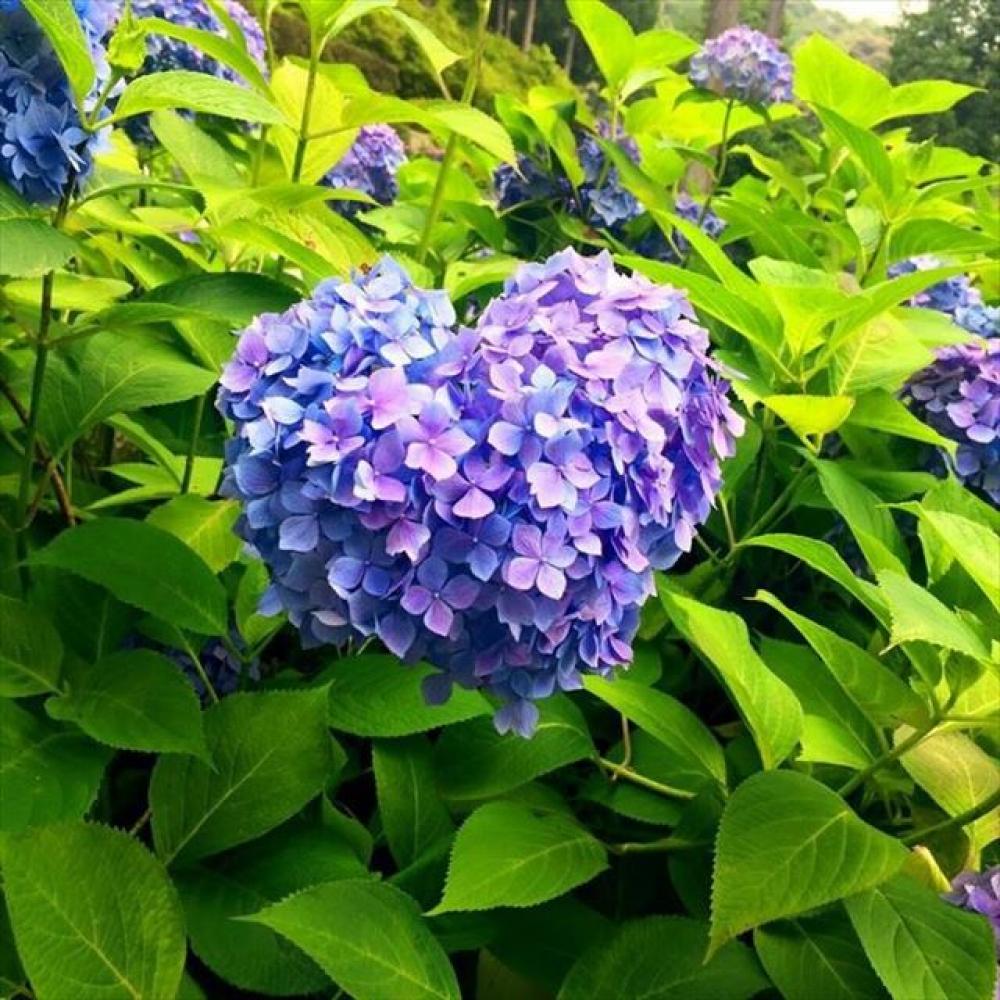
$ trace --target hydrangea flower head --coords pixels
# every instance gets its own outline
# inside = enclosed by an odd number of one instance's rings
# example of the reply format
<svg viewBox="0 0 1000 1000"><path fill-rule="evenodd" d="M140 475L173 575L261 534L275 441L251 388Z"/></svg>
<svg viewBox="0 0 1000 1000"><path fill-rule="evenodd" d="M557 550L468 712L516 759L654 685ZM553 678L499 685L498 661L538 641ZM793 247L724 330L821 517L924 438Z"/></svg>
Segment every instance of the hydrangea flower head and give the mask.
<svg viewBox="0 0 1000 1000"><path fill-rule="evenodd" d="M17 0L4 0L0 22L0 178L26 199L37 204L53 204L59 200L73 176L79 183L88 177L100 139L82 127L80 113L67 78L56 55L43 31ZM95 97L107 76L108 69L101 39L111 27L115 10L104 0L76 0L75 4L98 76L91 97Z"/></svg>
<svg viewBox="0 0 1000 1000"><path fill-rule="evenodd" d="M445 293L419 290L389 257L364 276L321 284L312 298L279 315L260 316L244 333L221 379L220 410L236 423L223 490L245 503L238 529L269 565L273 581L262 610L286 609L308 645L373 635L406 660L425 659L440 671L424 689L430 701L446 698L452 684L487 688L502 699L496 726L529 735L537 718L536 699L579 686L582 673L608 674L629 662L641 604L653 591L652 570L668 568L690 546L720 487L720 465L742 428L708 353L708 336L680 291L616 271L608 254L586 258L569 249L542 263L522 267L470 328L454 329L455 313Z"/></svg>
<svg viewBox="0 0 1000 1000"><path fill-rule="evenodd" d="M949 315L957 324L973 334L984 337L1000 336L1000 308L985 306L980 290L972 285L968 275L956 275L935 284L918 293L909 300L910 306L932 309ZM932 270L943 266L940 260L930 255L920 255L890 266L887 273L890 278L920 271Z"/></svg>
<svg viewBox="0 0 1000 1000"><path fill-rule="evenodd" d="M658 226L653 226L636 244L636 251L644 257L676 264L685 257L689 249L690 243L679 230L674 229L669 240ZM702 206L684 192L677 194L674 205L674 213L684 219L692 223L697 223L702 213ZM709 208L701 220L700 229L713 240L717 240L727 226L725 222Z"/></svg>
<svg viewBox="0 0 1000 1000"><path fill-rule="evenodd" d="M321 183L333 188L347 188L357 190L368 195L381 205L392 204L398 193L397 172L407 160L405 148L397 132L390 125L376 124L361 127L353 144L339 162L326 174ZM366 207L363 203L344 201L335 203L342 215L353 216Z"/></svg>
<svg viewBox="0 0 1000 1000"><path fill-rule="evenodd" d="M995 866L981 873L971 872L962 872L952 882L952 891L944 895L945 900L965 910L982 915L987 919L993 932L998 960L1000 960L1000 866ZM998 978L994 994L996 1000L1000 1000L1000 968L998 968Z"/></svg>
<svg viewBox="0 0 1000 1000"><path fill-rule="evenodd" d="M690 63L689 78L694 85L714 92L724 98L750 104L768 105L792 100L792 63L770 36L740 24L705 42L701 50L693 56Z"/></svg>
<svg viewBox="0 0 1000 1000"><path fill-rule="evenodd" d="M146 37L147 57L140 71L142 75L171 70L183 70L207 74L231 82L242 83L242 79L237 72L187 42L160 34L151 33ZM205 0L132 0L132 11L136 18L158 18L183 27L199 29L228 39L227 28ZM260 23L236 0L220 0L224 11L240 31L250 57L262 67L266 64L266 44ZM148 123L148 116L142 115L125 120L124 127L135 142L150 144L155 140Z"/></svg>
<svg viewBox="0 0 1000 1000"><path fill-rule="evenodd" d="M254 660L245 665L229 651L221 640L213 639L206 643L198 652L199 663L217 696L223 697L239 690L244 676L254 681L260 678L259 662ZM199 672L188 653L177 650L169 650L167 654L181 669L185 676L192 685L203 704L208 705L212 700Z"/></svg>
<svg viewBox="0 0 1000 1000"><path fill-rule="evenodd" d="M954 459L947 458L955 473L966 485L989 498L995 505L1000 505L1000 336L940 349L933 364L916 374L905 386L904 398L919 417L945 437L959 443Z"/></svg>

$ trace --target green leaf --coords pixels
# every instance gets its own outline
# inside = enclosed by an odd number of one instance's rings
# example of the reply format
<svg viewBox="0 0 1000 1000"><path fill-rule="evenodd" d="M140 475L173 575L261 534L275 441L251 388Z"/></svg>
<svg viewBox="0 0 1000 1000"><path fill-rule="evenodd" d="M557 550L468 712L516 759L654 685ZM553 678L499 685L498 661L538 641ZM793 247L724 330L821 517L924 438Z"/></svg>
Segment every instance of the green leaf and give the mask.
<svg viewBox="0 0 1000 1000"><path fill-rule="evenodd" d="M330 983L320 968L290 941L261 924L237 919L254 913L303 889L319 883L366 876L365 869L349 844L337 834L321 827L293 821L207 865L179 872L176 877L194 953L216 973L243 990L270 995L318 994Z"/></svg>
<svg viewBox="0 0 1000 1000"><path fill-rule="evenodd" d="M392 8L389 12L391 16L397 20L415 40L430 64L435 75L439 77L445 69L457 62L463 57L449 48L423 23L398 9Z"/></svg>
<svg viewBox="0 0 1000 1000"><path fill-rule="evenodd" d="M855 403L852 396L772 395L763 398L764 405L774 412L801 438L816 434L827 434L837 429L850 415Z"/></svg>
<svg viewBox="0 0 1000 1000"><path fill-rule="evenodd" d="M200 557L172 535L147 523L129 519L101 518L80 525L59 535L45 548L34 553L30 560L33 565L49 566L73 573L106 588L121 601L140 608L173 625L205 635L224 635L227 630L226 598L223 588Z"/></svg>
<svg viewBox="0 0 1000 1000"><path fill-rule="evenodd" d="M0 275L19 277L35 276L63 267L78 251L78 246L73 239L39 219L13 217L0 219Z"/></svg>
<svg viewBox="0 0 1000 1000"><path fill-rule="evenodd" d="M466 801L494 797L568 764L591 757L596 753L585 721L574 704L567 697L554 697L541 703L538 727L530 741L498 734L490 718L473 719L448 728L436 743L434 754L434 772L442 794L448 799Z"/></svg>
<svg viewBox="0 0 1000 1000"><path fill-rule="evenodd" d="M158 653L148 650L132 650L112 654L96 664L82 668L71 679L69 695L59 700L59 718L70 718L91 737L112 747L140 751L207 755L199 702L194 690L177 665Z"/></svg>
<svg viewBox="0 0 1000 1000"><path fill-rule="evenodd" d="M394 859L400 869L412 864L438 842L451 836L454 826L436 788L435 769L429 742L421 734L403 738L375 742L372 748L372 760L382 824Z"/></svg>
<svg viewBox="0 0 1000 1000"><path fill-rule="evenodd" d="M369 881L349 880L317 885L247 918L277 930L313 958L343 990L358 1000L384 1000L389 997L405 997L409 1000L460 1000L459 986L446 954L430 932L412 900L394 887Z"/></svg>
<svg viewBox="0 0 1000 1000"><path fill-rule="evenodd" d="M479 692L456 687L444 705L428 705L424 699L420 685L424 679L437 673L429 665L404 666L394 657L386 655L361 655L334 661L319 677L329 683L329 724L334 729L360 736L382 738L404 736L486 714L490 711L489 704Z"/></svg>
<svg viewBox="0 0 1000 1000"><path fill-rule="evenodd" d="M979 88L948 80L917 80L904 83L892 88L888 105L875 122L897 117L906 117L925 114L937 114L948 110L966 97L979 91Z"/></svg>
<svg viewBox="0 0 1000 1000"><path fill-rule="evenodd" d="M95 68L93 58L79 18L70 0L24 0L24 7L43 30L59 60L72 89L77 109L86 107L86 100L95 82Z"/></svg>
<svg viewBox="0 0 1000 1000"><path fill-rule="evenodd" d="M957 816L984 802L1000 788L1000 772L996 761L967 736L958 732L937 732L926 738L900 757L900 762L907 772L949 816ZM1000 808L991 811L963 828L971 841L971 851L975 855L995 839L1000 825ZM902 726L893 736L897 745L914 731Z"/></svg>
<svg viewBox="0 0 1000 1000"><path fill-rule="evenodd" d="M889 244L888 259L892 262L923 254L974 253L987 255L995 251L996 241L989 235L954 224L943 219L920 218L906 220L893 230Z"/></svg>
<svg viewBox="0 0 1000 1000"><path fill-rule="evenodd" d="M771 593L760 590L753 597L778 611L798 630L821 659L841 687L873 724L881 726L904 722L920 725L927 720L927 709L917 693L868 651L844 638L838 633L792 610Z"/></svg>
<svg viewBox="0 0 1000 1000"><path fill-rule="evenodd" d="M113 124L136 115L162 109L181 108L238 120L268 124L283 124L284 117L277 107L261 95L245 87L206 74L184 70L170 70L138 77L130 82L119 99L112 117L104 124Z"/></svg>
<svg viewBox="0 0 1000 1000"><path fill-rule="evenodd" d="M817 106L816 112L825 128L835 136L857 159L865 172L887 198L893 194L893 174L892 165L881 139L869 130L857 125L842 117L831 109Z"/></svg>
<svg viewBox="0 0 1000 1000"><path fill-rule="evenodd" d="M269 584L269 578L266 567L258 559L248 563L240 579L233 609L234 618L240 634L248 647L254 647L275 632L281 626L283 619L282 615L264 616L257 613L260 601Z"/></svg>
<svg viewBox="0 0 1000 1000"><path fill-rule="evenodd" d="M117 279L75 274L61 270L53 272L51 305L53 309L93 313L109 307L115 302L131 292L132 286L127 282ZM5 297L14 304L36 308L41 299L43 278L26 278L8 282L4 288Z"/></svg>
<svg viewBox="0 0 1000 1000"><path fill-rule="evenodd" d="M869 959L895 1000L989 1000L996 980L996 961L990 924L983 918L942 902L938 894L901 874L882 885L849 898L846 903L849 916Z"/></svg>
<svg viewBox="0 0 1000 1000"><path fill-rule="evenodd" d="M821 35L813 34L796 48L794 55L794 84L796 96L801 100L832 109L849 120L863 126L874 124L889 103L892 88L884 76Z"/></svg>
<svg viewBox="0 0 1000 1000"><path fill-rule="evenodd" d="M897 841L860 820L833 791L808 776L790 770L759 773L743 783L728 800L719 829L713 883L712 922L712 949L749 929L778 918L795 916L876 885L898 870L907 857L907 850Z"/></svg>
<svg viewBox="0 0 1000 1000"><path fill-rule="evenodd" d="M20 600L0 594L0 697L17 698L58 690L63 651L61 639L48 617L43 612Z"/></svg>
<svg viewBox="0 0 1000 1000"><path fill-rule="evenodd" d="M209 500L193 494L183 494L175 497L154 509L146 518L147 522L177 537L201 557L213 573L219 573L239 556L242 544L233 529L240 512L238 503L233 500Z"/></svg>
<svg viewBox="0 0 1000 1000"><path fill-rule="evenodd" d="M432 914L493 909L500 906L527 907L552 899L593 878L608 866L602 844L570 819L560 814L538 814L525 804L499 800L482 806L469 816L455 837L443 898Z"/></svg>
<svg viewBox="0 0 1000 1000"><path fill-rule="evenodd" d="M5 852L5 890L17 947L35 994L41 1000L100 1000L174 997L179 987L185 959L185 938L182 913L177 895L162 867L137 840L122 831L94 824L72 823L41 828L11 841Z"/></svg>
<svg viewBox="0 0 1000 1000"><path fill-rule="evenodd" d="M133 332L128 335L102 332L75 342L52 354L46 371L44 393L39 428L53 454L60 455L75 440L103 420L115 414L192 398L206 391L214 381L214 373L191 362L175 349L153 338L140 336Z"/></svg>
<svg viewBox="0 0 1000 1000"><path fill-rule="evenodd" d="M241 173L226 150L193 122L172 111L155 111L150 118L150 126L156 138L193 182L202 177L234 189L242 185Z"/></svg>
<svg viewBox="0 0 1000 1000"><path fill-rule="evenodd" d="M277 692L231 695L204 713L205 732L213 767L193 757L161 756L154 767L150 787L153 839L158 854L168 864L176 859L190 861L251 840L285 820L321 792L334 770L334 745L324 723L325 689L296 692Z"/></svg>
<svg viewBox="0 0 1000 1000"><path fill-rule="evenodd" d="M986 595L995 608L1000 609L1000 534L986 526L959 514L943 510L933 510L922 504L918 509L919 516L952 552L953 556Z"/></svg>
<svg viewBox="0 0 1000 1000"><path fill-rule="evenodd" d="M558 1000L608 1000L627 997L648 1000L744 1000L767 988L768 984L750 950L739 942L729 942L705 962L708 945L708 929L705 924L685 917L653 916L626 922L610 940L603 941L582 956L569 972L558 994Z"/></svg>
<svg viewBox="0 0 1000 1000"><path fill-rule="evenodd" d="M160 303L184 307L214 314L235 330L246 325L257 315L267 312L282 312L296 302L299 296L291 287L264 275L242 272L197 274L156 286L136 301L144 303ZM230 352L235 345L230 341Z"/></svg>
<svg viewBox="0 0 1000 1000"><path fill-rule="evenodd" d="M891 619L890 645L897 645L904 642L921 641L962 653L982 661L989 661L989 651L977 633L964 621L932 594L902 574L891 570L883 570L877 574L880 587L889 608Z"/></svg>
<svg viewBox="0 0 1000 1000"><path fill-rule="evenodd" d="M871 966L843 910L837 907L809 917L773 923L754 931L754 944L765 969L785 1000L885 1000L888 996Z"/></svg>
<svg viewBox="0 0 1000 1000"><path fill-rule="evenodd" d="M671 784L694 793L708 783L717 782L725 784L726 768L721 748L709 729L682 703L664 692L621 678L610 681L590 675L584 677L584 688L615 709L660 742L675 757L675 768Z"/></svg>
<svg viewBox="0 0 1000 1000"><path fill-rule="evenodd" d="M627 20L620 14L599 0L567 0L567 8L571 19L579 30L602 74L612 90L620 85L631 68L635 49L635 36Z"/></svg>
<svg viewBox="0 0 1000 1000"><path fill-rule="evenodd" d="M505 162L512 163L516 162L516 154L510 136L498 121L478 109L462 103L443 101L429 101L423 106L438 125L470 141L495 157Z"/></svg>
<svg viewBox="0 0 1000 1000"><path fill-rule="evenodd" d="M928 425L916 418L906 405L888 391L876 389L857 398L846 422L848 426L856 426L927 443L947 449L954 449L954 443L944 438Z"/></svg>
<svg viewBox="0 0 1000 1000"><path fill-rule="evenodd" d="M751 644L745 623L738 615L711 607L667 589L661 582L659 589L660 599L678 630L702 655L719 677L751 731L765 768L776 768L795 748L802 733L802 709L797 699L789 687L770 671Z"/></svg>
<svg viewBox="0 0 1000 1000"><path fill-rule="evenodd" d="M78 732L33 715L11 701L0 699L0 831L13 832L56 821L81 818L94 802L110 753Z"/></svg>

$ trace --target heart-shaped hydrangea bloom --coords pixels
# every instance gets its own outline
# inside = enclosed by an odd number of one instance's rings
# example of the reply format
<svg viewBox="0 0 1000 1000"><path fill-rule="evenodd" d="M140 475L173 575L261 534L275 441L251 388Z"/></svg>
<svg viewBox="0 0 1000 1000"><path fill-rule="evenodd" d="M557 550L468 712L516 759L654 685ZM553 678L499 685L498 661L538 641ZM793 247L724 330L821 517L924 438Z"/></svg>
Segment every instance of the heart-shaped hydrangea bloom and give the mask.
<svg viewBox="0 0 1000 1000"><path fill-rule="evenodd" d="M453 330L454 312L445 293L417 290L391 258L352 281L329 281L284 314L261 316L244 332L222 379L221 408L238 430L229 447L224 491L246 504L238 529L265 560L273 577L264 610L286 609L308 645L374 635L405 660L424 658L442 672L424 690L431 700L447 697L451 683L487 688L503 699L497 726L530 735L538 715L532 700L579 686L582 673L606 674L629 662L641 604L653 591L652 569L665 569L688 550L720 487L720 463L743 428L707 355L709 339L680 291L616 272L609 255L586 258L569 249L540 264L523 266L470 329Z"/></svg>
<svg viewBox="0 0 1000 1000"><path fill-rule="evenodd" d="M913 296L909 301L910 306L932 309L947 314L959 325L971 333L984 337L1000 336L1000 308L985 305L980 290L973 286L968 275L957 275L934 284ZM887 274L891 278L911 273L936 269L944 266L939 259L931 255L921 255L890 265Z"/></svg>
<svg viewBox="0 0 1000 1000"><path fill-rule="evenodd" d="M392 204L398 193L397 172L407 160L406 150L397 132L390 125L376 124L361 127L354 142L338 163L326 174L321 183L330 187L356 190L366 194L382 205ZM340 201L333 203L341 214L352 217L369 206L360 202Z"/></svg>
<svg viewBox="0 0 1000 1000"><path fill-rule="evenodd" d="M768 35L740 24L705 42L701 50L693 56L690 63L689 78L695 86L712 91L724 98L750 104L768 105L792 100L792 65L790 59Z"/></svg>
<svg viewBox="0 0 1000 1000"><path fill-rule="evenodd" d="M956 455L947 459L958 477L969 487L985 495L996 505L1000 505L1000 336L991 339L939 349L935 362L910 379L904 390L904 397L918 416L945 437L958 443Z"/></svg>

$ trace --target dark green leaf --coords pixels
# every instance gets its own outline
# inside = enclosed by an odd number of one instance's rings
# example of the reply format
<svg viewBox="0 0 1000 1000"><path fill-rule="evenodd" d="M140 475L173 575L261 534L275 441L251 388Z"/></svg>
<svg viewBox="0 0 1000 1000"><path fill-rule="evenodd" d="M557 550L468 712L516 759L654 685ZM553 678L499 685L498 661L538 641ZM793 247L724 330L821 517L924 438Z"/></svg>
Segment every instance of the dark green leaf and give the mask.
<svg viewBox="0 0 1000 1000"><path fill-rule="evenodd" d="M0 594L0 697L17 698L58 690L63 650L59 635L49 619L42 611L20 600Z"/></svg>

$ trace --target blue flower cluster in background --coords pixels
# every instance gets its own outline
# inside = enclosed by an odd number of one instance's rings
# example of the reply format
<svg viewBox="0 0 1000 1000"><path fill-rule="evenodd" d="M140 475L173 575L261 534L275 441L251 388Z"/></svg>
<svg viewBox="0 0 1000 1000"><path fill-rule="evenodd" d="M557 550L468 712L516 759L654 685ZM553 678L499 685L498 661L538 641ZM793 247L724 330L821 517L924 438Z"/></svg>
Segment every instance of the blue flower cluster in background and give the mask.
<svg viewBox="0 0 1000 1000"><path fill-rule="evenodd" d="M654 225L636 244L636 251L643 256L653 259L678 264L687 254L690 246L689 242L679 230L674 229L669 240L660 228ZM700 230L716 241L726 228L726 223L710 209L702 215L702 206L696 202L684 191L677 195L674 206L675 214L692 223L697 223L701 217Z"/></svg>
<svg viewBox="0 0 1000 1000"><path fill-rule="evenodd" d="M211 639L198 652L199 663L216 695L222 697L240 690L244 676L254 681L260 678L259 663L255 660L245 665L219 639ZM188 653L177 650L168 650L167 654L181 669L194 688L203 704L208 705L212 700L199 672Z"/></svg>
<svg viewBox="0 0 1000 1000"><path fill-rule="evenodd" d="M766 105L790 101L792 97L792 64L790 59L768 35L741 24L705 42L701 50L693 56L690 63L689 78L695 86L709 90L724 98L749 104Z"/></svg>
<svg viewBox="0 0 1000 1000"><path fill-rule="evenodd" d="M1000 866L995 866L983 872L963 872L952 881L952 891L943 896L947 901L965 910L982 915L987 919L993 932L998 960L1000 960ZM1000 977L995 988L995 1000L1000 1000Z"/></svg>
<svg viewBox="0 0 1000 1000"><path fill-rule="evenodd" d="M577 131L577 155L584 173L584 179L576 193L567 177L555 173L536 158L520 153L516 169L512 164L501 164L494 173L494 188L499 209L508 210L529 201L555 200L560 208L580 218L588 224L620 233L624 225L645 211L635 196L622 185L617 169L609 163L596 135L581 129ZM630 138L621 135L617 140L621 149L637 164L639 158L638 149ZM603 121L598 128L598 135L606 140L610 137L610 128Z"/></svg>
<svg viewBox="0 0 1000 1000"><path fill-rule="evenodd" d="M397 171L407 160L406 150L399 135L390 125L374 124L361 127L353 144L339 162L326 174L321 183L332 188L356 190L368 195L381 205L392 204L398 193ZM368 207L364 203L345 201L334 202L337 211L350 218Z"/></svg>
<svg viewBox="0 0 1000 1000"><path fill-rule="evenodd" d="M1000 308L985 305L980 290L973 286L968 275L957 275L932 285L910 299L910 306L932 309L947 314L959 325L971 333L984 337L1000 336ZM930 255L922 255L905 260L890 266L887 273L890 278L916 272L936 269L943 266L939 259Z"/></svg>
<svg viewBox="0 0 1000 1000"><path fill-rule="evenodd" d="M17 0L0 0L0 178L31 202L44 205L57 203L73 176L77 182L84 181L91 171L98 137L82 128L80 113L67 78L45 34ZM98 78L94 94L107 78L108 68L102 40L112 26L117 6L107 0L75 0L74 6L87 39Z"/></svg>
<svg viewBox="0 0 1000 1000"><path fill-rule="evenodd" d="M172 70L184 70L211 75L230 82L243 83L242 78L234 70L187 42L151 32L146 38L147 56L139 75ZM229 37L224 24L205 0L131 0L133 13L136 18L158 18L183 27L199 29L225 38ZM266 65L266 44L260 23L236 0L220 0L224 11L240 31L248 53L262 68ZM123 125L132 139L139 144L151 144L154 139L148 123L148 115L130 117Z"/></svg>
<svg viewBox="0 0 1000 1000"><path fill-rule="evenodd" d="M221 379L220 409L237 427L228 448L224 492L245 504L238 530L268 564L273 579L261 610L287 610L308 646L377 635L396 656L429 661L442 671L424 689L430 701L446 699L452 683L488 688L502 698L497 727L530 735L538 716L532 700L579 686L582 673L606 674L629 661L641 605L653 591L652 570L668 568L691 544L721 485L720 465L743 426L708 355L708 337L681 291L617 272L608 254L586 258L568 249L542 263L523 266L471 327L455 331L455 311L445 292L419 290L391 258L351 281L330 280L284 314L259 316L244 333Z"/></svg>

